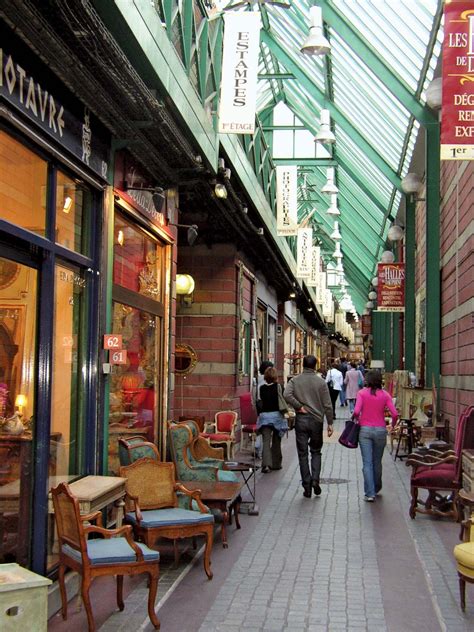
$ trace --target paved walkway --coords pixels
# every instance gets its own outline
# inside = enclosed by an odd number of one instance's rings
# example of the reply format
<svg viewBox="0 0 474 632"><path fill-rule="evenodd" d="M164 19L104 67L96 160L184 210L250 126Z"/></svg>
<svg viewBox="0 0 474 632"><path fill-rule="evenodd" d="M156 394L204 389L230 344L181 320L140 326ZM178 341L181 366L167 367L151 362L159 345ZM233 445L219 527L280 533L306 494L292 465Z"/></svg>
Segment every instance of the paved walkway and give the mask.
<svg viewBox="0 0 474 632"><path fill-rule="evenodd" d="M458 541L459 524L420 515L413 521L408 517L409 497L409 468L386 453L384 459L384 489L375 504L364 503L360 452L339 447L336 434L323 448L322 496L307 499L302 496L293 432L284 443L284 470L260 476L258 490L260 516L241 516L242 530L229 529L229 549L223 549L217 537L212 558L214 578L211 582L206 579L200 559L175 572L172 581L160 587L157 606L163 632L307 632L367 631L382 632L465 631L474 629L474 585L467 588L467 609L464 616L459 609L457 577L451 550ZM99 630L103 632L153 629L146 616L146 588L142 585L129 594L124 613L114 613ZM341 428L348 409L338 409L337 431Z"/></svg>

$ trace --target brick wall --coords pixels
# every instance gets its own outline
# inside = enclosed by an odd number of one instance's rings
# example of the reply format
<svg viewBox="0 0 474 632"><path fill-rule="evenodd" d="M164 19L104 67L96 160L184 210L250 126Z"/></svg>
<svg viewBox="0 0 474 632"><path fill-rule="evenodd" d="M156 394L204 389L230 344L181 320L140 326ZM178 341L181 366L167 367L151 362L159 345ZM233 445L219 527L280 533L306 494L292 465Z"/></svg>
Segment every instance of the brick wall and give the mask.
<svg viewBox="0 0 474 632"><path fill-rule="evenodd" d="M441 174L441 302L442 327L441 332L441 411L449 420L453 429L461 412L467 405L474 405L474 224L474 166L469 162L443 162Z"/></svg>
<svg viewBox="0 0 474 632"><path fill-rule="evenodd" d="M213 420L216 411L226 409L239 410L239 395L249 390L249 376L244 377L239 385L237 373L239 308L239 269L240 255L232 244L209 247L204 246L180 247L178 259L178 273L190 273L196 282L192 306L177 305L176 330L176 341L191 345L197 353L198 362L194 371L186 376L175 375L174 412L176 418L180 415L202 415L208 420ZM242 276L242 295L244 312L250 317L254 289L250 277Z"/></svg>

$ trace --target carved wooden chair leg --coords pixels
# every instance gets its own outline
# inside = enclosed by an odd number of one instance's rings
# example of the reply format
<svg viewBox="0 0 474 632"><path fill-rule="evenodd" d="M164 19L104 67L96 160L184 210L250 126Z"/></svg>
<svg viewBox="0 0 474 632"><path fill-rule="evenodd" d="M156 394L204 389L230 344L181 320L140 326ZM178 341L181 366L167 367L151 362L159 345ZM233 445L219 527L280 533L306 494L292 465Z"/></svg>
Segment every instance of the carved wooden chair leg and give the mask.
<svg viewBox="0 0 474 632"><path fill-rule="evenodd" d="M210 567L211 565L211 554L213 543L213 525L210 525L207 529L205 534L206 540L205 550L204 557L204 569L209 580L213 579L213 574Z"/></svg>
<svg viewBox="0 0 474 632"><path fill-rule="evenodd" d="M117 575L117 604L120 611L124 611L123 590L123 575Z"/></svg>
<svg viewBox="0 0 474 632"><path fill-rule="evenodd" d="M179 565L179 561L180 555L178 541L179 540L175 539L173 540L174 554L175 565L176 567Z"/></svg>
<svg viewBox="0 0 474 632"><path fill-rule="evenodd" d="M59 571L59 577L58 577L60 589L61 598L62 606L62 616L64 620L67 620L68 608L67 595L65 585L65 573L66 567L62 564L60 564Z"/></svg>
<svg viewBox="0 0 474 632"><path fill-rule="evenodd" d="M192 541L193 545L193 549L196 550L197 548L197 540L196 536L193 536Z"/></svg>
<svg viewBox="0 0 474 632"><path fill-rule="evenodd" d="M92 610L89 592L91 582L91 578L87 576L83 576L82 581L82 586L81 591L82 595L82 599L86 611L88 623L88 632L95 632L96 628Z"/></svg>
<svg viewBox="0 0 474 632"><path fill-rule="evenodd" d="M148 611L149 617L155 629L160 629L160 623L156 615L155 610L155 602L157 593L158 583L158 575L155 576L150 573L149 576L149 588L148 607Z"/></svg>

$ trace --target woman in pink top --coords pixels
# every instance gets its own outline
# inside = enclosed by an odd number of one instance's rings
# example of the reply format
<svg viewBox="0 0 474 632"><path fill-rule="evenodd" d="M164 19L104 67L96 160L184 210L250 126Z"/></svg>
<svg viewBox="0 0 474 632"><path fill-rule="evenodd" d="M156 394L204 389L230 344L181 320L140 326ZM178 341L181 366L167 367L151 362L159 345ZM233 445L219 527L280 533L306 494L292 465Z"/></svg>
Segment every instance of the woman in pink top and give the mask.
<svg viewBox="0 0 474 632"><path fill-rule="evenodd" d="M358 394L354 411L354 417L358 419L360 425L359 442L363 463L364 489L365 494L364 499L369 502L374 502L376 496L382 488L382 458L386 443L387 433L385 419L385 408L389 410L392 417L392 422L395 426L398 413L388 392L382 389L382 375L377 371L369 371L365 376L367 387L362 389Z"/></svg>

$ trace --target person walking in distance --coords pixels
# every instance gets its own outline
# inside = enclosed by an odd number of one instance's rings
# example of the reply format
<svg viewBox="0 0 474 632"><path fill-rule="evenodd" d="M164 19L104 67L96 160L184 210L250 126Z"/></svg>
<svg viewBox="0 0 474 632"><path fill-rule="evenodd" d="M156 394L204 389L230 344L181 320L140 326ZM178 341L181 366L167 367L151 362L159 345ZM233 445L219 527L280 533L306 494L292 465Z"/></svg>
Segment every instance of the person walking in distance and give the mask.
<svg viewBox="0 0 474 632"><path fill-rule="evenodd" d="M280 470L282 466L281 437L288 431L287 421L279 409L278 391L282 388L278 382L278 375L277 370L273 367L268 367L264 373L264 382L259 388L259 398L261 402L261 411L258 417L257 424L257 432L263 436L263 443L262 472L267 473L273 470Z"/></svg>
<svg viewBox="0 0 474 632"><path fill-rule="evenodd" d="M343 377L342 373L338 369L336 363L333 363L330 370L327 371L326 378L326 382L328 386L329 390L330 397L332 404L333 415L333 419L336 419L335 408L336 402L339 395L341 391L343 384Z"/></svg>
<svg viewBox="0 0 474 632"><path fill-rule="evenodd" d="M359 439L359 445L362 453L365 501L374 502L376 496L382 488L382 458L386 443L387 433L385 419L385 409L388 409L392 417L392 424L395 425L398 413L388 392L382 389L382 375L377 371L371 370L365 374L366 387L358 392L353 417L358 418L360 426Z"/></svg>
<svg viewBox="0 0 474 632"><path fill-rule="evenodd" d="M287 385L284 392L284 398L294 409L296 414L295 425L295 436L301 476L304 490L303 494L306 498L310 498L313 490L316 496L321 494L320 480L321 462L321 451L323 443L323 421L325 415L328 424L327 433L329 438L333 432L333 409L328 388L323 379L316 374L316 358L312 355L303 357L303 372L291 380ZM308 447L311 454L311 465L309 464Z"/></svg>
<svg viewBox="0 0 474 632"><path fill-rule="evenodd" d="M357 370L355 362L351 362L349 369L346 373L344 380L346 388L346 398L349 403L349 409L351 414L353 413L358 392L363 387L364 379L360 371Z"/></svg>

